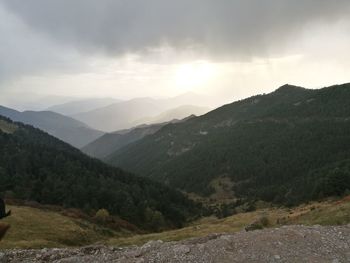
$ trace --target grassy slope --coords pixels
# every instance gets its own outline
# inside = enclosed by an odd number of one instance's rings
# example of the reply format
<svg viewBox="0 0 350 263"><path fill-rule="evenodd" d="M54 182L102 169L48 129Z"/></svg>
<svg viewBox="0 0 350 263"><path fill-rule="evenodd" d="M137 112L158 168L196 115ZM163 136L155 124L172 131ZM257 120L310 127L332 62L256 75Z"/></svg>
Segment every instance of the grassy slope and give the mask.
<svg viewBox="0 0 350 263"><path fill-rule="evenodd" d="M12 124L0 119L0 130L4 132L5 133L11 134L16 131L16 130L18 127L16 125Z"/></svg>
<svg viewBox="0 0 350 263"><path fill-rule="evenodd" d="M12 210L12 215L9 217L1 221L0 224L5 223L10 224L11 228L5 237L0 243L0 248L32 248L53 247L76 246L87 245L96 242L105 240L112 235L116 237L117 233L109 229L104 228L80 219L76 219L59 214L61 213L36 208L21 206L8 206L8 208Z"/></svg>
<svg viewBox="0 0 350 263"><path fill-rule="evenodd" d="M263 216L269 219L270 227L274 227L283 224L299 224L312 225L316 224L325 225L338 225L350 223L350 196L339 201L332 201L312 203L306 205L302 205L293 209L283 208L271 208L259 209L253 212L237 214L233 216L222 219L217 219L213 217L204 218L184 228L176 230L159 233L140 235L132 235L126 232L117 232L88 222L81 219L76 219L65 216L57 212L48 211L40 209L20 206L9 206L13 213L12 216L0 222L1 223L7 223L11 225L11 229L0 243L0 249L9 248L31 248L54 247L79 246L95 243L104 243L109 245L118 246L140 245L152 240L173 241L196 237L201 237L215 233L232 232L241 231L246 226L252 222Z"/></svg>
<svg viewBox="0 0 350 263"><path fill-rule="evenodd" d="M176 241L196 237L201 237L216 233L237 232L242 230L249 224L262 217L268 217L270 227L275 227L286 224L323 225L341 225L350 223L350 196L340 201L317 202L306 205L302 205L293 209L283 208L274 208L260 209L253 212L237 214L233 216L222 219L210 218L205 218L185 228L160 233L144 235L136 235L131 237L113 238L108 241L108 244L113 245L122 246L137 245L145 243L151 240Z"/></svg>

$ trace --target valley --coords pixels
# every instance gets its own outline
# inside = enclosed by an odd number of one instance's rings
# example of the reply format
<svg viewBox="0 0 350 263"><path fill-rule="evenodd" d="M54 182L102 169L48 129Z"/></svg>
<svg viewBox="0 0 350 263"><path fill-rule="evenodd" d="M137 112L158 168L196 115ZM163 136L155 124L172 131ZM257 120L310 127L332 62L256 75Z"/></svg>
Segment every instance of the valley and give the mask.
<svg viewBox="0 0 350 263"><path fill-rule="evenodd" d="M135 0L0 0L0 263L314 263L350 263L350 0L309 0L305 1L251 0L218 1L212 0L141 1Z"/></svg>
<svg viewBox="0 0 350 263"><path fill-rule="evenodd" d="M111 247L132 253L151 247L144 255L153 257L158 248L166 259L168 246L183 247L190 242L194 242L193 252L198 244L215 242L223 236L245 240L259 232L271 239L279 238L290 231L313 233L332 231L338 228L346 232L350 219L350 157L348 145L350 132L349 119L349 83L316 90L310 90L286 84L270 94L256 96L226 105L201 116L191 115L181 120L175 119L161 123L140 125L133 128L104 134L80 150L32 126L18 122L22 113L3 108L3 112L18 121L13 121L5 117L0 117L0 190L13 214L0 222L11 227L0 246L5 252L1 256L15 261L35 255L39 262L48 256L56 259L58 250L50 250L62 247L60 260L78 254L74 261L89 259L89 249L115 260L126 257L133 262L133 256L116 253ZM41 112L33 112L34 116L42 116ZM256 255L250 249L246 255ZM69 247L84 247L77 250Z"/></svg>

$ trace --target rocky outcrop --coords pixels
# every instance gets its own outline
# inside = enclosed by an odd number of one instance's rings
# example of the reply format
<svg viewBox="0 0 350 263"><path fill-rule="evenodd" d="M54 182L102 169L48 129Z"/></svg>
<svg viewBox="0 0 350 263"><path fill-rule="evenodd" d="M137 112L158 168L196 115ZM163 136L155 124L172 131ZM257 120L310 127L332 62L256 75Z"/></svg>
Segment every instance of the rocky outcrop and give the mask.
<svg viewBox="0 0 350 263"><path fill-rule="evenodd" d="M327 227L315 226L311 227L301 226L286 226L276 229L267 229L247 232L243 231L235 234L216 234L201 238L197 238L179 242L172 242L152 241L140 247L119 248L102 246L92 246L74 249L17 250L1 251L0 256L0 262L58 262L62 263L109 262L132 263L165 262L212 263L245 262L249 263L258 262L326 262L335 263L350 262L350 225L345 226Z"/></svg>

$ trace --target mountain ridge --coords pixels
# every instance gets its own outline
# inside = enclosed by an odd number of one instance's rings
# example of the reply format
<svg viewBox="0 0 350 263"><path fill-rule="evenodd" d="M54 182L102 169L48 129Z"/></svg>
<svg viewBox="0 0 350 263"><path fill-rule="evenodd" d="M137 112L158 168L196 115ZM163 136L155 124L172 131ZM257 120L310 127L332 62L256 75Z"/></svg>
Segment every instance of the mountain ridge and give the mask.
<svg viewBox="0 0 350 263"><path fill-rule="evenodd" d="M157 106L155 100L148 98L138 98L132 100L113 104L87 112L82 113L73 115L72 117L78 120L82 121L92 127L99 127L103 130L107 132L111 132L122 129L126 129L132 127L135 120L141 118L154 115L161 111L160 107Z"/></svg>
<svg viewBox="0 0 350 263"><path fill-rule="evenodd" d="M345 146L350 134L350 84L343 84L316 90L310 90L285 86L269 94L255 96L223 106L202 116L191 119L183 123L167 125L154 134L121 149L110 156L106 161L126 169L163 182L186 191L209 195L213 190L209 184L215 178L230 177L234 184L233 192L238 196L254 198L286 203L297 203L321 195L320 189L326 185L321 181L333 172L327 171L317 181L318 186L311 184L312 171L330 163L350 159L350 150ZM347 168L344 168L344 188L349 187ZM290 184L296 196L288 195L286 182ZM303 189L309 192L302 194L297 187L304 183ZM323 140L323 144L319 144L317 139Z"/></svg>
<svg viewBox="0 0 350 263"><path fill-rule="evenodd" d="M193 105L182 105L165 111L158 115L140 120L136 120L138 121L135 123L153 124L167 122L173 120L181 120L191 115L193 115L197 116L202 115L210 111L210 108L206 107L202 107Z"/></svg>
<svg viewBox="0 0 350 263"><path fill-rule="evenodd" d="M97 109L103 107L110 105L114 103L121 102L122 100L115 99L111 98L100 98L96 99L92 98L90 99L86 99L70 101L65 103L61 104L54 105L48 108L47 107L47 111L51 111L62 114L68 116L72 116L72 115Z"/></svg>
<svg viewBox="0 0 350 263"><path fill-rule="evenodd" d="M187 93L176 97L161 99L155 99L147 97L133 99L116 103L90 111L72 115L72 117L83 122L96 129L102 130L106 132L113 132L118 130L127 129L143 124L149 120L156 118L155 123L170 121L173 119L181 119L190 115L193 114L199 115L205 112L202 108L207 108L208 103L206 101L206 97L200 96L193 93ZM193 105L186 111L178 112L177 114L170 116L164 116L160 119L156 119L159 115L164 114L168 111L174 111L178 108L184 107L184 105ZM196 102L195 106L192 102Z"/></svg>
<svg viewBox="0 0 350 263"><path fill-rule="evenodd" d="M166 125L172 123L176 123L185 121L191 118L195 117L195 115L191 115L184 119L180 120L175 119L167 122L151 124L146 124L140 125L130 129L117 131L112 133L107 133L84 147L81 150L88 155L102 160L106 158L114 152L123 147L127 145L137 141L149 135L153 134L159 130Z"/></svg>
<svg viewBox="0 0 350 263"><path fill-rule="evenodd" d="M103 131L96 130L91 128L82 122L55 112L47 111L26 111L22 112L5 107L0 106L0 114L13 120L14 121L22 122L33 126L39 128L60 139L78 148L82 147L103 135Z"/></svg>

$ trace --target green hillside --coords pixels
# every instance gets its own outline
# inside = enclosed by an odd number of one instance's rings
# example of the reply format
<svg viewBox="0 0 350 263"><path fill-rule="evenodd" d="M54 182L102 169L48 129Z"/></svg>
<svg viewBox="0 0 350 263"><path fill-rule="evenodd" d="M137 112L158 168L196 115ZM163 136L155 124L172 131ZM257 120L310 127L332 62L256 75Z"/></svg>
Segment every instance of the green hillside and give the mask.
<svg viewBox="0 0 350 263"><path fill-rule="evenodd" d="M180 120L174 119L170 121L161 123L151 124L150 125L146 124L140 125L130 129L122 130L111 133L107 133L91 143L82 148L81 151L92 157L102 160L116 151L132 143L142 139L146 136L153 134L169 123L176 123L183 122L196 115L191 115L184 119Z"/></svg>
<svg viewBox="0 0 350 263"><path fill-rule="evenodd" d="M256 96L224 106L205 115L177 124L169 124L156 133L119 150L107 158L107 162L144 176L161 181L178 188L203 195L211 195L214 191L211 182L220 178L230 178L233 184L233 192L236 196L253 199L260 199L287 204L293 204L319 197L340 194L350 188L349 170L350 148L350 83L317 90L312 90L286 85L269 94ZM333 176L333 187L327 187L326 181ZM344 163L339 167L338 162Z"/></svg>
<svg viewBox="0 0 350 263"><path fill-rule="evenodd" d="M111 167L95 159L87 157L78 150L59 140L37 129L20 123L16 123L16 129L9 133L0 128L0 194L7 197L24 200L30 200L45 204L52 204L83 209L89 213L93 213L102 208L107 209L110 214L118 216L142 228L155 230L164 228L181 226L186 220L194 214L195 205L180 193L158 183L150 180L136 177L119 169ZM12 122L8 119L0 117L2 124L7 123L7 127L13 126Z"/></svg>

